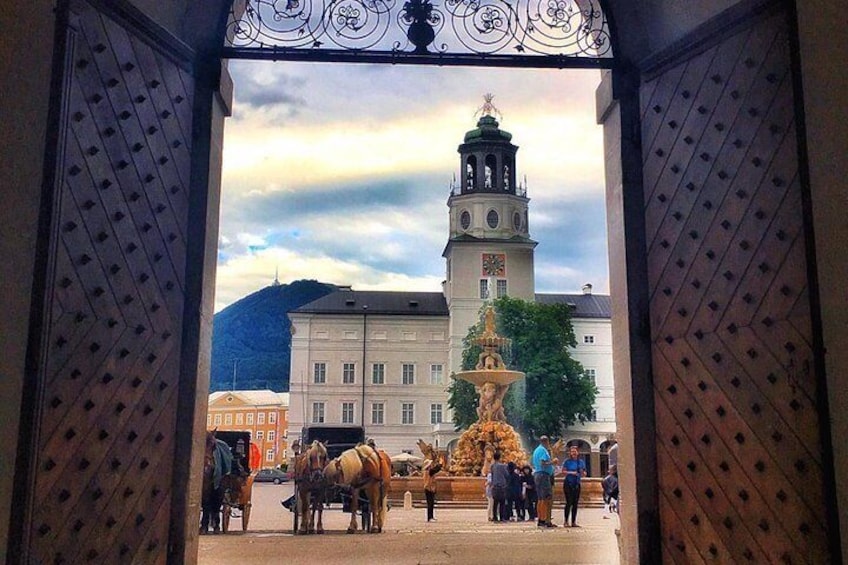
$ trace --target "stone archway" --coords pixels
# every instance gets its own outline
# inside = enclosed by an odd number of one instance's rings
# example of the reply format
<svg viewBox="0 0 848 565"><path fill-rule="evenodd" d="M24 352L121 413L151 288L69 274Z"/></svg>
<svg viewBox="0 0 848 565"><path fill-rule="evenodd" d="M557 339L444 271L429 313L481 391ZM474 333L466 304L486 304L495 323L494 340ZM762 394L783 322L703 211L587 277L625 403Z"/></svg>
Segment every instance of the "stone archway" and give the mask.
<svg viewBox="0 0 848 565"><path fill-rule="evenodd" d="M622 488L636 492L635 505L624 509L626 562L691 559L804 556L806 545L838 558L840 550L832 462L845 469L844 446L831 450L827 420L844 433L845 399L825 395L846 363L838 283L846 261L837 259L845 224L824 202L839 198L845 164L824 126L828 94L806 89L818 104L801 113L801 78L822 77L813 56L798 62L794 12L768 2L697 3L684 15L665 5L652 7L653 25L638 16L642 4L609 2L616 20L643 31L621 42L632 66L616 76L599 114L609 131L608 185L614 288L619 342L630 345L617 359L617 370L632 381L618 391L622 429ZM30 186L11 199L3 217L29 236L19 250L9 249L9 265L25 275L4 300L14 314L3 326L13 359L8 362L13 401L25 390L19 443L14 497L4 497L11 523L8 560L54 558L192 560L196 554L192 528L197 489L189 481L197 460L192 437L203 426L204 356L207 348L217 209L217 145L226 104L219 104L218 53L225 3L177 3L167 9L148 1L111 3L59 2L54 64L34 61L33 74L54 77L53 109L48 116L44 82L19 89L43 94L25 102L34 129L49 133L43 166L40 241L14 214L31 219L39 207L38 190ZM718 477L733 476L733 483L782 474L788 487L775 492L730 492ZM818 16L804 10L801 40L808 53L826 52L810 39L837 10ZM735 121L712 119L717 112L731 111L736 100L753 133L736 146ZM751 168L766 171L755 191L733 183ZM777 461L763 450L774 441L802 454ZM42 156L43 137L23 134L18 147ZM52 23L50 1L29 6L34 15ZM761 260L742 264L730 254L768 252ZM821 495L804 488L799 475L821 484ZM741 446L764 453L754 461L742 460ZM753 44L771 33L776 50ZM758 233L741 230L759 221L769 225ZM12 171L9 186L27 186ZM782 142L802 141L794 152ZM756 141L757 155L742 151ZM772 235L780 244L758 245ZM746 156L734 166L729 154ZM830 344L825 373L823 346ZM700 126L701 137L684 133ZM844 133L846 119L832 127ZM691 173L686 182L670 180Z"/></svg>

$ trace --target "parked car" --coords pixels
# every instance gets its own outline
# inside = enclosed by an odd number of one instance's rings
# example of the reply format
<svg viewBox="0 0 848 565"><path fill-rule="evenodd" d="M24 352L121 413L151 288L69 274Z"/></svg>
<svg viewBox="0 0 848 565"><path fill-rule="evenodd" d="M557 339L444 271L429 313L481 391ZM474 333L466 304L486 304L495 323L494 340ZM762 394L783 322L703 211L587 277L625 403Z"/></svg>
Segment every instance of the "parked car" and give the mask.
<svg viewBox="0 0 848 565"><path fill-rule="evenodd" d="M272 482L275 484L280 484L289 481L290 477L288 473L277 469L262 469L257 472L253 482Z"/></svg>

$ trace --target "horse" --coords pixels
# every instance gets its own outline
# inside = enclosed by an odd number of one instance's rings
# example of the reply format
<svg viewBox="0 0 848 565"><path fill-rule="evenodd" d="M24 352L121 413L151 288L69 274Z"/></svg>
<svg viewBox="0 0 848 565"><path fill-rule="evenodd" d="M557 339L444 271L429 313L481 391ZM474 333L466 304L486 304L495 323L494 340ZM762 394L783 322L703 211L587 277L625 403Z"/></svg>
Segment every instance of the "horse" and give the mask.
<svg viewBox="0 0 848 565"><path fill-rule="evenodd" d="M241 511L242 529L245 533L248 527L252 505L252 488L254 480L254 476L245 472L233 472L224 476L221 481L221 487L223 491L223 521L222 525L224 534L229 533L230 517L239 517L237 510Z"/></svg>
<svg viewBox="0 0 848 565"><path fill-rule="evenodd" d="M327 448L320 442L316 440L302 453L296 456L294 474L298 504L296 509L301 515L299 534L316 533L324 534L322 518L324 502L327 488L327 483L325 479L325 470L328 460ZM315 522L316 511L318 515L317 526Z"/></svg>
<svg viewBox="0 0 848 565"><path fill-rule="evenodd" d="M369 510L371 514L371 533L381 533L383 528L391 479L391 460L386 453L366 445L359 445L344 452L328 464L325 470L325 476L331 483L351 488L351 520L347 532L352 533L357 531L356 515L359 503L359 490L364 490L369 502Z"/></svg>
<svg viewBox="0 0 848 565"><path fill-rule="evenodd" d="M221 528L221 507L223 502L224 490L221 483L223 477L230 473L232 464L232 457L230 449L225 442L216 439L214 430L206 433L202 487L201 508L202 512L201 516L200 533L207 534L211 525L214 533L219 533Z"/></svg>

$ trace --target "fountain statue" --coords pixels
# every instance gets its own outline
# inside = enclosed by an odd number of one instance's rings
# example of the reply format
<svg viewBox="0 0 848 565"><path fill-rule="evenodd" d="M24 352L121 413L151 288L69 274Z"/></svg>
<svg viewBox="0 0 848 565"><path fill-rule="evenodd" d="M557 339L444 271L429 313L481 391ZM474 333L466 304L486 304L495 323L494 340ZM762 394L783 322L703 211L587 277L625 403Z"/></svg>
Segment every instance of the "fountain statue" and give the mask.
<svg viewBox="0 0 848 565"><path fill-rule="evenodd" d="M527 455L522 449L519 435L506 421L504 410L504 398L511 383L525 377L524 373L507 369L499 352L501 348L509 344L509 339L499 336L495 332L495 309L491 305L486 308L484 318L484 332L472 341L482 348L475 369L456 373L452 377L473 383L479 396L477 412L478 420L461 435L453 455L450 470L451 475L486 475L494 452L500 450L502 463L512 461L520 466L527 463Z"/></svg>

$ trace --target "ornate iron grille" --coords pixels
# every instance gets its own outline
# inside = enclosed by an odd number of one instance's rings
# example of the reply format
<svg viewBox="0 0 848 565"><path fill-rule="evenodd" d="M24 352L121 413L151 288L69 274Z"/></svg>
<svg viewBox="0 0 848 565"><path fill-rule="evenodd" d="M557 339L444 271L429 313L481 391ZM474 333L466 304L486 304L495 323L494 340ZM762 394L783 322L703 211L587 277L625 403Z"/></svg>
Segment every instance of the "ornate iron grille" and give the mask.
<svg viewBox="0 0 848 565"><path fill-rule="evenodd" d="M227 26L227 46L223 49L226 58L254 59L488 66L565 67L607 68L612 66L613 54L607 19L598 0L447 0L437 3L424 0L342 0L234 0Z"/></svg>

